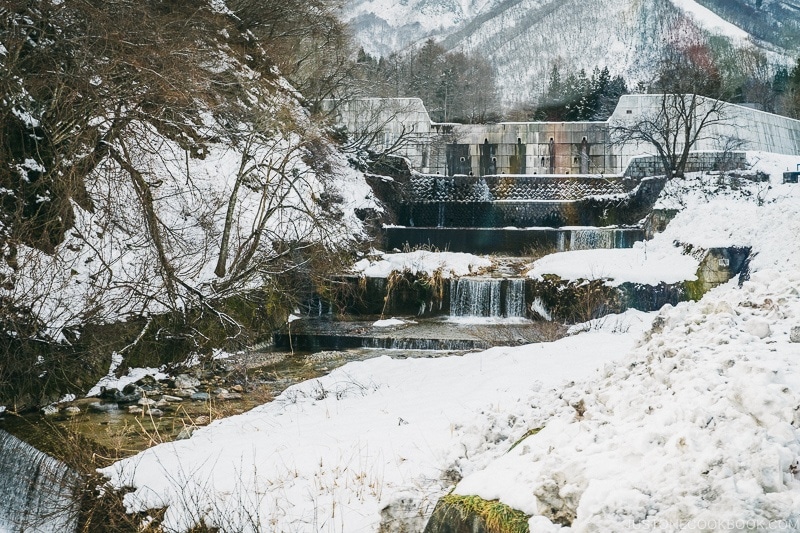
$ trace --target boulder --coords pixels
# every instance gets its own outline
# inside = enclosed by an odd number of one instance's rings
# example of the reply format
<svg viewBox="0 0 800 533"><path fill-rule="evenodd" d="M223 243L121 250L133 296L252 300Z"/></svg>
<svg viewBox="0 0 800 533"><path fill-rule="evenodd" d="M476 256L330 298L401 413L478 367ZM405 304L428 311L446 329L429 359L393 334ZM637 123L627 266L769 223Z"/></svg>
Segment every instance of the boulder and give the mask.
<svg viewBox="0 0 800 533"><path fill-rule="evenodd" d="M161 399L164 401L174 403L183 401L183 398L176 396L168 395L164 394Z"/></svg>
<svg viewBox="0 0 800 533"><path fill-rule="evenodd" d="M230 392L226 392L217 395L217 399L222 400L237 400L242 398L242 394L238 393Z"/></svg>
<svg viewBox="0 0 800 533"><path fill-rule="evenodd" d="M423 533L529 533L528 521L529 517L523 513L495 500L491 501L484 500L476 496L465 496L450 494L439 499Z"/></svg>
<svg viewBox="0 0 800 533"><path fill-rule="evenodd" d="M180 374L175 378L174 383L174 387L177 389L191 389L199 387L201 383L198 379L194 377L187 374Z"/></svg>

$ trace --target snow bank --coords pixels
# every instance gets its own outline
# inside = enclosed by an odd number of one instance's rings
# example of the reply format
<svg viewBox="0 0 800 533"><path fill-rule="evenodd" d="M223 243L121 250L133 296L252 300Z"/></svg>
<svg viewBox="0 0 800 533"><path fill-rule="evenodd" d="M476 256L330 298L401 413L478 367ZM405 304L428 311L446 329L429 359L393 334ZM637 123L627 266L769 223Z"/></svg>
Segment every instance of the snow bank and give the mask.
<svg viewBox="0 0 800 533"><path fill-rule="evenodd" d="M549 419L544 429L484 469L460 481L455 492L499 500L531 515L530 530L540 532L564 531L699 530L709 531L756 530L797 531L800 516L800 344L790 342L790 330L800 324L800 186L738 183L737 188L704 192L700 175L692 179L673 183L686 191L685 208L652 244L680 241L702 247L741 245L752 246L751 277L740 288L734 280L709 292L700 302L664 307L642 345L595 377L566 388L561 394L576 408Z"/></svg>
<svg viewBox="0 0 800 533"><path fill-rule="evenodd" d="M677 241L702 248L736 246L751 246L753 251L750 268L756 270L770 268L791 271L797 269L800 264L800 218L800 188L792 184L754 184L741 188L739 197L724 195L690 201L668 226L665 232L656 239L661 242Z"/></svg>
<svg viewBox="0 0 800 533"><path fill-rule="evenodd" d="M603 249L574 251L551 254L536 261L527 275L540 280L545 274L554 274L565 280L583 280L605 279L608 285L615 286L628 282L651 285L678 283L687 280L695 280L699 260L692 256L682 254L682 250L670 244L660 246L647 242L637 242L632 249Z"/></svg>
<svg viewBox="0 0 800 533"><path fill-rule="evenodd" d="M617 285L626 282L654 285L695 279L699 259L683 254L677 243L704 249L719 247L750 247L753 251L750 268L755 270L767 268L793 269L800 265L800 193L800 187L793 184L781 184L780 180L785 167L799 158L758 153L750 153L753 171L762 171L771 176L771 182L757 183L742 179L737 182L714 175L692 174L684 180L673 180L667 184L655 207L662 209L681 209L664 231L649 241L636 243L632 249L590 250L564 252L548 255L534 262L527 275L539 279L546 274L554 274L564 279L607 279L607 285Z"/></svg>
<svg viewBox="0 0 800 533"><path fill-rule="evenodd" d="M677 531L679 524L717 524L707 530L725 530L727 521L752 521L765 529L771 523L800 519L800 413L800 345L788 343L790 328L800 322L800 273L759 272L740 289L732 285L713 291L697 304L688 303L662 310L651 338L632 354L611 366L598 378L564 389L563 396L581 404L583 409L555 417L541 431L479 473L469 476L458 485L455 492L500 500L524 512L573 524L563 531L627 531L664 524ZM535 520L536 531L545 531L541 518Z"/></svg>
<svg viewBox="0 0 800 533"><path fill-rule="evenodd" d="M378 259L362 259L354 265L353 270L366 277L387 277L394 271L415 274L422 273L430 276L439 270L445 278L453 276L463 276L477 273L492 266L492 261L488 258L467 253L449 252L431 252L423 250L405 253L378 253Z"/></svg>
<svg viewBox="0 0 800 533"><path fill-rule="evenodd" d="M383 510L407 498L413 511L422 511L409 519L420 532L427 514L456 477L482 467L509 448L528 429L569 406L551 389L566 379L577 379L621 355L633 346L633 332L642 332L650 323L648 315L634 312L607 321L606 326L558 342L514 348L498 348L461 357L395 360L385 357L345 365L327 376L291 387L274 401L242 415L221 420L195 432L189 440L160 445L103 470L115 487L132 486L136 490L124 497L129 512L167 506L164 528L183 531L202 518L227 530L252 531L248 515L270 531L377 531Z"/></svg>

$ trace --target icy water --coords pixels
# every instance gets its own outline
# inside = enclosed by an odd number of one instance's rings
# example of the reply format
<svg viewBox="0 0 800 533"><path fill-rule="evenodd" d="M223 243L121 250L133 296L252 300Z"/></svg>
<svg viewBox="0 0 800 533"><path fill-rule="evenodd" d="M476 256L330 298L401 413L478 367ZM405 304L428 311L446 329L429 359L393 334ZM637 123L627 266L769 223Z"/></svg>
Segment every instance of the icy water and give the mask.
<svg viewBox="0 0 800 533"><path fill-rule="evenodd" d="M82 410L79 414L70 416L65 414L46 416L37 413L19 416L8 413L0 414L0 533L70 533L76 530L78 509L73 497L79 489L82 481L77 471L91 471L159 443L174 440L183 432L217 419L238 414L269 401L289 387L302 381L319 377L344 364L387 354L397 357L436 357L455 352L407 351L362 349L309 353L273 352L256 352L237 355L218 364L214 385L227 386L238 382L243 388L242 398L219 401L212 393L208 401L184 400L161 417L131 414L112 403L106 403L103 412L89 410L88 405L99 402L97 398L80 399L69 404Z"/></svg>
<svg viewBox="0 0 800 533"><path fill-rule="evenodd" d="M0 500L0 533L14 533L18 532L33 533L67 533L75 530L77 526L77 507L73 499L79 487L80 477L65 464L47 455L5 431L0 431Z"/></svg>
<svg viewBox="0 0 800 533"><path fill-rule="evenodd" d="M71 504L73 491L82 481L76 472L89 472L157 444L187 437L191 431L216 419L236 415L268 402L296 383L322 376L347 363L386 355L397 358L438 357L463 354L466 350L453 351L388 349L382 347L309 352L261 351L240 354L215 362L213 374L205 373L200 390L209 394L208 400L185 399L170 406L161 417L129 414L126 406L108 402L102 404L103 411L98 413L98 398L83 398L68 404L81 410L79 414L67 415L63 407L58 415L29 414L20 416L5 412L0 418L0 533L22 532L69 533L76 529L76 509ZM385 335L395 338L397 346L404 346L404 335L425 340L437 339L438 346L451 335L448 345L457 346L466 329L487 345L514 344L538 341L535 323L495 323L491 318L483 324L449 323L445 320L434 320L417 324L413 322L385 331ZM223 400L214 389L230 389L242 390L241 397ZM152 381L142 386L153 390L146 395L157 399L165 390ZM348 324L352 328L371 327L371 322ZM510 309L514 306L505 302L504 307Z"/></svg>
<svg viewBox="0 0 800 533"><path fill-rule="evenodd" d="M359 361L387 354L393 357L433 357L462 353L457 351L391 350L366 348L340 351L297 352L263 351L237 355L218 362L214 377L207 386L210 397L205 401L186 399L176 404L161 417L152 417L145 414L133 415L111 402L103 403L104 412L89 409L89 405L98 403L98 398L83 398L69 404L82 410L76 415L61 414L48 416L37 413L18 416L11 414L0 415L0 428L28 442L34 443L37 448L68 463L74 460L74 451L63 445L63 437L77 435L95 450L97 466L102 466L122 457L132 455L155 444L176 439L182 432L206 424L216 419L239 414L269 401L294 384L325 375L334 369L352 361ZM212 393L215 388L229 388L237 384L244 389L241 398L221 400ZM0 442L0 455L6 446Z"/></svg>

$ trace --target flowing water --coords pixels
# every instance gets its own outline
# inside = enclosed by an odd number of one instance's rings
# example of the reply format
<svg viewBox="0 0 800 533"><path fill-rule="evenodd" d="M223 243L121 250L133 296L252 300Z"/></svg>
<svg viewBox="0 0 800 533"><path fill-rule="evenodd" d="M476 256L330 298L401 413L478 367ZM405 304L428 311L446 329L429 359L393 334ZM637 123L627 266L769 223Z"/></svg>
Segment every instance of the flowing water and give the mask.
<svg viewBox="0 0 800 533"><path fill-rule="evenodd" d="M74 498L80 484L80 477L65 464L47 455L7 432L0 430L0 499L0 533L70 533L77 529L77 505Z"/></svg>
<svg viewBox="0 0 800 533"><path fill-rule="evenodd" d="M524 318L526 310L525 293L525 279L471 278L459 278L450 280L450 316L455 317L518 318Z"/></svg>
<svg viewBox="0 0 800 533"><path fill-rule="evenodd" d="M627 242L631 239L626 239L626 235L630 230L619 229L615 228L584 228L570 230L570 250L610 249L631 247L632 243Z"/></svg>

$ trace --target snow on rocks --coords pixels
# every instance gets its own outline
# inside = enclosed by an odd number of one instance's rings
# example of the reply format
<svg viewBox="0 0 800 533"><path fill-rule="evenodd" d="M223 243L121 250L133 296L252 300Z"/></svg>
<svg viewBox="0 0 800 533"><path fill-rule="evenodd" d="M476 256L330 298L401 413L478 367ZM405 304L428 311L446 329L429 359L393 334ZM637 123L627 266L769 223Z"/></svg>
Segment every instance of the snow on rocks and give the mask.
<svg viewBox="0 0 800 533"><path fill-rule="evenodd" d="M408 321L393 317L388 319L382 319L378 320L373 323L373 327L382 328L392 327L405 325L409 323Z"/></svg>
<svg viewBox="0 0 800 533"><path fill-rule="evenodd" d="M415 274L421 273L430 276L439 270L446 279L452 276L463 276L477 273L492 266L492 261L486 257L482 257L467 253L453 252L432 252L424 250L413 251L413 252L385 254L381 252L375 252L375 257L360 260L353 267L354 271L366 277L387 277L394 271Z"/></svg>
<svg viewBox="0 0 800 533"><path fill-rule="evenodd" d="M628 282L651 285L657 285L662 282L669 284L695 279L700 260L690 255L684 255L681 249L669 243L659 242L660 246L647 242L637 242L631 249L601 249L572 251L550 254L536 261L527 275L540 280L545 274L554 274L564 280L583 280L606 279L606 285L615 286Z"/></svg>

